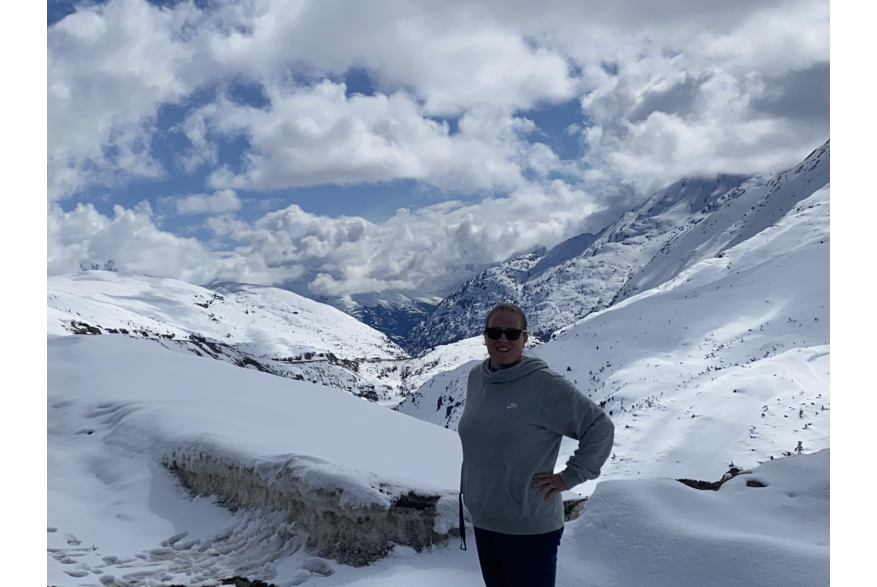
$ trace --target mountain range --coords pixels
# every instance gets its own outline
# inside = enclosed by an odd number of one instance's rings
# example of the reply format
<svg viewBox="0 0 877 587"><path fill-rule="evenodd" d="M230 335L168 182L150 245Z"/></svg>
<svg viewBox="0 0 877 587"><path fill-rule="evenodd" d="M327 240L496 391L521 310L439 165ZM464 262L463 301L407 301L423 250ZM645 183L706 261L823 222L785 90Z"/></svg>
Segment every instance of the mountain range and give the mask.
<svg viewBox="0 0 877 587"><path fill-rule="evenodd" d="M469 346L438 347L416 358L410 357L385 335L337 309L283 289L238 283L213 284L211 289L175 280L155 278L112 271L91 270L78 273L48 277L47 286L48 335L118 335L142 338L169 349L215 359L280 376L339 388L372 401L395 404L438 371L456 366L460 354L468 360Z"/></svg>
<svg viewBox="0 0 877 587"><path fill-rule="evenodd" d="M470 279L441 301L429 316L408 333L401 346L413 354L480 334L486 312L497 303L509 301L519 304L528 316L531 335L546 341L559 329L641 291L660 285L700 260L716 255L764 230L803 199L830 181L830 145L827 141L793 169L774 177L762 176L747 177L726 175L705 179L684 179L666 187L598 233L578 235L548 250L542 249L517 257L486 270Z"/></svg>
<svg viewBox="0 0 877 587"><path fill-rule="evenodd" d="M614 451L602 477L675 476L708 477L718 461L747 467L801 450L811 451L829 447L830 433L830 186L825 185L803 199L770 226L747 239L696 262L663 283L597 311L555 332L549 341L526 350L525 354L540 357L610 414L616 428ZM455 431L465 404L468 373L478 362L474 360L434 377L394 409ZM674 260L692 244L686 239L678 239L682 252L671 246L654 263ZM573 439L563 439L558 467L578 446ZM715 232L697 230L705 242L714 243L716 234L728 234L716 221Z"/></svg>

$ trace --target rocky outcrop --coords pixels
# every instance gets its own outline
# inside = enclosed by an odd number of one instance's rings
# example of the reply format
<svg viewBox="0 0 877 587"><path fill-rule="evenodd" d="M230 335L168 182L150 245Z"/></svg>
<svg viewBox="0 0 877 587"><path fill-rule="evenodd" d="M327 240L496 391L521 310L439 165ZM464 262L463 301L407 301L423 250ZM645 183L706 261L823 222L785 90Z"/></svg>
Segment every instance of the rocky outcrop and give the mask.
<svg viewBox="0 0 877 587"><path fill-rule="evenodd" d="M745 474L750 472L748 471L744 471L737 467L731 466L721 479L713 482L683 478L676 480L690 487L701 490L712 490L716 491L728 480L740 474Z"/></svg>
<svg viewBox="0 0 877 587"><path fill-rule="evenodd" d="M201 453L198 458L167 458L164 463L189 491L197 495L217 496L221 504L233 510L240 508L262 508L286 513L287 519L304 528L309 534L307 546L315 555L334 559L343 564L363 566L385 556L395 544L407 546L419 551L428 546L446 542L452 534L459 534L458 528L437 527L438 506L441 496L410 491L401 493L388 485L386 491L388 499L385 503L357 504L342 487L322 488L309 485L299 477L294 466L284 467L269 477L255 470Z"/></svg>

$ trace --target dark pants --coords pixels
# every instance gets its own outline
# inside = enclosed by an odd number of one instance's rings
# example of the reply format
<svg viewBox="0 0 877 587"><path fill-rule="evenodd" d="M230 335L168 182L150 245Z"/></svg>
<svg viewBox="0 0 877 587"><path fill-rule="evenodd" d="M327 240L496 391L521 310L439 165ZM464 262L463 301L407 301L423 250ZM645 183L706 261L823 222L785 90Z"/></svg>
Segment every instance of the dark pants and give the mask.
<svg viewBox="0 0 877 587"><path fill-rule="evenodd" d="M486 587L554 587L555 583L558 549L563 529L543 534L531 535L517 535L503 534L482 529L475 527L474 531L479 560Z"/></svg>

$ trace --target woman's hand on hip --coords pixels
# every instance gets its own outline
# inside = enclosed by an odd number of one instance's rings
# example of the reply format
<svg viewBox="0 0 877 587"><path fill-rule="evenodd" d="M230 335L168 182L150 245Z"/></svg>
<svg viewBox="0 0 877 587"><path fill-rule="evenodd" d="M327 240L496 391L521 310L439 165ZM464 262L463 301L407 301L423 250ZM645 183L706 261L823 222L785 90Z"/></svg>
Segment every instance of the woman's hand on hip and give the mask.
<svg viewBox="0 0 877 587"><path fill-rule="evenodd" d="M544 495L547 501L556 495L568 489L560 475L548 472L534 474L532 486L538 488L537 494Z"/></svg>

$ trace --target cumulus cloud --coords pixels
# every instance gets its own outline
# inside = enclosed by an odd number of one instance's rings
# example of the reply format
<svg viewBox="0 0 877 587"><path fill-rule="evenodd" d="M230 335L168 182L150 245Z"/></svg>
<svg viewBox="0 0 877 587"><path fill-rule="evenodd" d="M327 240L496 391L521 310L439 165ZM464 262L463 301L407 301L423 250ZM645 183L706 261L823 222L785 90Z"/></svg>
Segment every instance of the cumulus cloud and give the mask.
<svg viewBox="0 0 877 587"><path fill-rule="evenodd" d="M228 215L210 217L204 224L217 237L233 239L239 245L229 252L210 251L202 242L163 231L155 224L151 208L145 203L129 210L116 205L112 217L101 215L93 206L82 204L65 213L55 204L49 212L49 274L77 271L83 263L102 265L111 259L120 270L202 283L228 280L267 284L282 284L306 294L335 296L396 290L415 295L443 294L484 266L582 232L592 214L601 208L594 197L585 191L572 189L559 180L542 187L528 187L503 198L488 198L473 205L450 201L413 211L402 209L385 222L375 223L359 217L327 217L308 213L295 205L266 214L251 224Z"/></svg>
<svg viewBox="0 0 877 587"><path fill-rule="evenodd" d="M177 214L185 215L206 214L219 214L235 212L241 209L241 201L233 190L227 189L216 191L213 195L201 194L191 194L184 197L169 199L175 207Z"/></svg>
<svg viewBox="0 0 877 587"><path fill-rule="evenodd" d="M122 185L133 178L158 178L167 174L152 154L159 109L177 103L186 113L174 130L189 143L177 156L178 169L207 176L203 192L160 202L181 215L207 215L203 226L235 248L219 254L208 244L162 231L148 206L116 210L107 217L85 203L66 213L51 205L49 220L49 272L75 270L82 261L113 261L129 270L202 282L221 279L287 284L317 295L338 295L395 289L423 295L444 291L478 267L539 245L550 245L585 229L599 229L636 198L682 177L697 174L774 172L793 164L828 137L829 20L827 0L713 0L525 1L445 2L256 0L210 3L202 10L190 1L161 9L142 0L114 0L82 8L48 29L49 199L57 201L93 184ZM482 201L451 201L399 212L385 222L312 215L293 205L248 223L230 214L242 208L237 190L274 199L275 191L309 185L378 183L400 179L436 187L453 197L476 194ZM578 100L583 116L565 131L580 138L585 155L578 161L563 161L548 146L530 141L541 132L525 112L572 99ZM353 67L367 72L376 92L352 96L340 79ZM226 88L237 81L254 86L265 96L264 104L245 103ZM224 144L244 139L240 162L221 157Z"/></svg>
<svg viewBox="0 0 877 587"><path fill-rule="evenodd" d="M208 182L215 187L267 190L328 183L352 184L400 179L415 179L444 189L466 192L482 190L508 190L523 185L522 173L526 170L537 170L543 175L560 166L543 145L529 143L525 136L535 129L533 123L501 109L473 109L458 120L458 132L451 134L448 123L429 119L411 96L401 91L390 95L346 96L344 84L324 81L307 88L269 86L266 90L270 105L258 108L222 98L191 113L183 127L198 129L193 145L203 148L198 142L206 135L214 143L235 136L246 136L250 145L240 172L223 165L212 173Z"/></svg>
<svg viewBox="0 0 877 587"><path fill-rule="evenodd" d="M352 217L330 218L309 214L294 206L268 214L256 222L250 231L236 235L249 243L236 251L240 254L259 256L269 266L297 265L303 267L309 290L314 294L336 296L373 291L400 290L418 294L445 292L470 275L475 268L505 259L514 254L528 251L544 244L552 245L564 238L581 232L585 221L599 206L591 195L556 181L543 188L529 187L502 198L488 198L477 204L466 205L456 202L447 202L415 211L401 209L386 222L378 224Z"/></svg>
<svg viewBox="0 0 877 587"><path fill-rule="evenodd" d="M50 200L65 197L91 183L112 184L134 177L157 178L163 171L150 152L156 112L160 105L181 100L204 80L204 70L196 66L198 51L197 44L188 40L184 30L196 24L199 12L190 4L181 4L174 10L162 10L141 0L116 0L104 4L80 9L49 28L47 75L48 97L48 187Z"/></svg>
<svg viewBox="0 0 877 587"><path fill-rule="evenodd" d="M617 73L606 76L594 91L582 97L582 108L593 117L593 124L583 131L582 137L590 149L587 157L595 177L632 181L645 193L687 175L776 172L794 164L828 138L828 3L803 1L764 6L727 33L706 32L695 36L680 50L668 51L672 44L649 46L634 58L624 54L616 61Z"/></svg>

